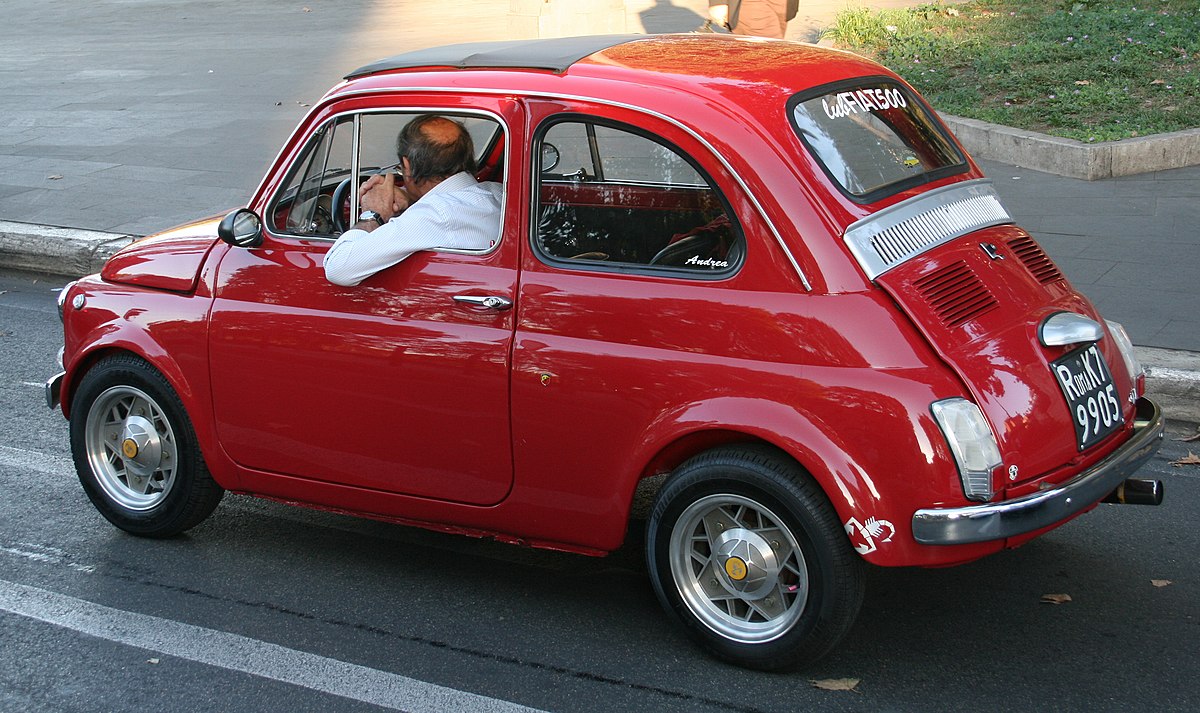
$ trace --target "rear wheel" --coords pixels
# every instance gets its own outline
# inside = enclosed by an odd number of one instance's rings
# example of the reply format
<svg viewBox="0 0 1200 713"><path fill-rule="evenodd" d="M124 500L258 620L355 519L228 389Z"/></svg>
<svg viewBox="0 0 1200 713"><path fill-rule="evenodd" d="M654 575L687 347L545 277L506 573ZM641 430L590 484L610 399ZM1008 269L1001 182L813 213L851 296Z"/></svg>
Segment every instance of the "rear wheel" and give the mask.
<svg viewBox="0 0 1200 713"><path fill-rule="evenodd" d="M851 628L864 595L863 564L848 542L836 514L821 490L794 462L772 449L753 447L724 448L697 456L682 465L659 494L648 525L647 554L652 580L660 601L695 641L712 654L731 663L762 670L789 670L809 665L830 651Z"/></svg>
<svg viewBox="0 0 1200 713"><path fill-rule="evenodd" d="M211 478L197 446L195 434L176 393L162 375L142 359L128 354L102 359L82 378L73 400L70 423L72 454L82 486L97 510L114 525L133 534L152 537L167 537L191 528L210 515L225 493Z"/></svg>

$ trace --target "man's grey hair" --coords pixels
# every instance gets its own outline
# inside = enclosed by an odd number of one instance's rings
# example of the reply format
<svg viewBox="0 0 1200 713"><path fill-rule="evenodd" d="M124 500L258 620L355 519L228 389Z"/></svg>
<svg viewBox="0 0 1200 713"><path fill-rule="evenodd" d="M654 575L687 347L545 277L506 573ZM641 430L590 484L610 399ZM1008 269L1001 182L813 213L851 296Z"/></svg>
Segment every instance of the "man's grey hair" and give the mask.
<svg viewBox="0 0 1200 713"><path fill-rule="evenodd" d="M469 133L461 122L440 115L426 114L417 117L404 126L397 136L397 159L409 158L410 172L406 180L417 182L429 179L443 179L463 171L473 174L476 170L473 143ZM457 138L447 143L439 143L424 131L424 127L431 122L443 119L450 121L459 129Z"/></svg>

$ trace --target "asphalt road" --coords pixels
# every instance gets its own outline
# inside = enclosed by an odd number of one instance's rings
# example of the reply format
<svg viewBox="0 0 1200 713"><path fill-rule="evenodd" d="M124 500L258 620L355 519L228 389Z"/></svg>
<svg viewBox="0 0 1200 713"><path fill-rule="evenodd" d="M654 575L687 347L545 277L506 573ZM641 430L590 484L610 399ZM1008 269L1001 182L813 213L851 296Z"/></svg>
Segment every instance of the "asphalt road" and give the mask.
<svg viewBox="0 0 1200 713"><path fill-rule="evenodd" d="M636 542L606 560L547 553L228 496L213 517L184 536L164 541L141 540L116 531L92 509L72 473L64 419L44 407L40 383L52 373L60 335L54 305L55 278L0 272L0 711L514 710L522 706L553 711L990 711L994 710L1193 711L1200 707L1200 505L1200 467L1168 465L1200 445L1175 441L1195 429L1175 428L1145 473L1166 481L1166 501L1160 508L1104 506L1024 547L970 565L940 570L870 570L867 599L856 627L840 649L812 670L787 676L746 672L706 659L666 622L651 592ZM854 692L817 690L811 680L860 678ZM1072 601L1057 605L1040 602L1045 594L1068 594Z"/></svg>

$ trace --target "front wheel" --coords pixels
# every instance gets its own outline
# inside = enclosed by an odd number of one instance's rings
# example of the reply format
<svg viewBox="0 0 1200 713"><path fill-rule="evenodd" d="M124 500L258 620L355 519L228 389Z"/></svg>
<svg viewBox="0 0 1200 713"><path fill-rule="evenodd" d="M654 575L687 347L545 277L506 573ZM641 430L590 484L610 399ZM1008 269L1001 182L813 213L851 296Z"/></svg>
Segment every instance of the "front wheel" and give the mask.
<svg viewBox="0 0 1200 713"><path fill-rule="evenodd" d="M659 494L648 525L647 558L654 587L663 606L682 624L688 635L714 656L745 667L763 670L789 670L809 665L830 651L852 627L864 594L863 563L851 547L834 510L818 486L794 462L772 449L753 447L723 448L696 457L681 465Z"/></svg>
<svg viewBox="0 0 1200 713"><path fill-rule="evenodd" d="M142 359L128 354L104 359L92 367L82 379L73 400L70 421L72 454L81 484L97 510L115 526L133 534L151 537L169 537L197 525L213 511L225 493L209 474L198 447L192 426L176 393L162 375Z"/></svg>

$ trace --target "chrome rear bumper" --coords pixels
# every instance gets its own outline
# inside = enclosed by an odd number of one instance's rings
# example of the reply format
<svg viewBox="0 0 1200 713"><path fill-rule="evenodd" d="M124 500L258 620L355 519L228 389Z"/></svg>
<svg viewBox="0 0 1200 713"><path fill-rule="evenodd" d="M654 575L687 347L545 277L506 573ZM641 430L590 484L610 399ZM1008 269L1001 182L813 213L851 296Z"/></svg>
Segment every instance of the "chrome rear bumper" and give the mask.
<svg viewBox="0 0 1200 713"><path fill-rule="evenodd" d="M1035 531L1062 521L1104 499L1157 452L1164 430L1163 415L1158 405L1148 398L1140 398L1136 405L1134 432L1130 440L1102 461L1057 488L998 503L956 508L917 510L912 519L913 536L919 543L932 545L955 545L999 540Z"/></svg>
<svg viewBox="0 0 1200 713"><path fill-rule="evenodd" d="M47 407L51 409L55 409L59 406L62 384L65 376L65 372L60 372L45 383L44 388Z"/></svg>

